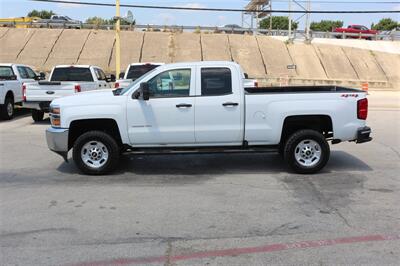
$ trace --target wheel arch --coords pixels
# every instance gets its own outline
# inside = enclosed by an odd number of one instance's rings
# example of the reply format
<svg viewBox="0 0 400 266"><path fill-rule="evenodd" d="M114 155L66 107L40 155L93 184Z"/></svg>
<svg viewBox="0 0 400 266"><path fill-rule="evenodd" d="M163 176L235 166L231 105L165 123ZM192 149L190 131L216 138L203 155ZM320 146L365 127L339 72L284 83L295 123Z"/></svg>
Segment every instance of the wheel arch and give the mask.
<svg viewBox="0 0 400 266"><path fill-rule="evenodd" d="M5 93L5 98L4 99L10 98L14 101L12 102L15 102L15 99L14 94L12 90L8 90L6 94Z"/></svg>
<svg viewBox="0 0 400 266"><path fill-rule="evenodd" d="M309 129L317 131L324 135L325 138L329 138L333 137L333 125L331 117L328 115L295 115L293 116L287 116L284 120L280 140L280 145L284 144L287 139L294 133L299 130L305 129Z"/></svg>
<svg viewBox="0 0 400 266"><path fill-rule="evenodd" d="M78 137L87 132L96 130L105 132L114 138L117 143L122 147L122 140L121 136L120 129L116 120L109 118L111 119L84 119L71 121L69 128L68 141L68 148L71 149Z"/></svg>

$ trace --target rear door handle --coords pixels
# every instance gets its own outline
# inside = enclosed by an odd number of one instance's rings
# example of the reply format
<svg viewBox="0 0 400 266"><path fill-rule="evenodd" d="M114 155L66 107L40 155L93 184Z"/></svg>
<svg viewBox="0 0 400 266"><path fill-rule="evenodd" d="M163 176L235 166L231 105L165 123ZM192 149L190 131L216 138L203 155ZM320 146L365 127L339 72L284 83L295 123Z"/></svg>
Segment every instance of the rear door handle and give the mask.
<svg viewBox="0 0 400 266"><path fill-rule="evenodd" d="M222 104L224 106L236 106L240 105L237 103L231 102L227 102Z"/></svg>
<svg viewBox="0 0 400 266"><path fill-rule="evenodd" d="M177 104L176 107L179 108L188 108L192 107L192 104L185 104L181 103L183 104Z"/></svg>

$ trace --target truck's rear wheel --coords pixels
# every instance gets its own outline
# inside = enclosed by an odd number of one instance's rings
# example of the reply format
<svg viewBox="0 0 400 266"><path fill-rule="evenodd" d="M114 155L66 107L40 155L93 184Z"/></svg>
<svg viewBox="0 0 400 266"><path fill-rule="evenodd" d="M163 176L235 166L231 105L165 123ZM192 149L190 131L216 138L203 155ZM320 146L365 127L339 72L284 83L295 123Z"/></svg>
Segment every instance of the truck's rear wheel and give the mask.
<svg viewBox="0 0 400 266"><path fill-rule="evenodd" d="M329 159L330 154L330 150L329 145L325 138L322 134L317 131L313 130L299 130L289 137L285 145L284 152L284 157L286 161L289 165L296 173L305 174L311 174L315 173L319 171L325 166Z"/></svg>
<svg viewBox="0 0 400 266"><path fill-rule="evenodd" d="M31 113L32 118L35 122L39 122L43 120L44 116L44 112L40 110L32 110Z"/></svg>
<svg viewBox="0 0 400 266"><path fill-rule="evenodd" d="M119 157L119 153L120 149L116 141L109 135L103 132L99 131L89 131L80 136L75 142L73 148L73 158L77 166L83 173L91 175L100 175L108 173L115 169L118 163Z"/></svg>
<svg viewBox="0 0 400 266"><path fill-rule="evenodd" d="M12 98L11 97L7 97L5 100L4 104L1 108L0 113L2 119L9 120L13 118L14 114L14 102Z"/></svg>

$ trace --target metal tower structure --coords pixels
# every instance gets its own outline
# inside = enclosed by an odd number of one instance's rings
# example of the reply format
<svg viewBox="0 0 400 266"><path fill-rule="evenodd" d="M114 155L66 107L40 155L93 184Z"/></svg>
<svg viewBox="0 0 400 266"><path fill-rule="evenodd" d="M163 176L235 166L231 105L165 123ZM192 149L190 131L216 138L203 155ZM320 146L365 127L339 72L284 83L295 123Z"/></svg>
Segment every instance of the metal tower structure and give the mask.
<svg viewBox="0 0 400 266"><path fill-rule="evenodd" d="M271 4L271 0L251 0L245 7L245 9L249 11L242 12L242 27L247 28L259 28L260 19L262 19L268 16L272 18L272 15L270 11L272 7Z"/></svg>

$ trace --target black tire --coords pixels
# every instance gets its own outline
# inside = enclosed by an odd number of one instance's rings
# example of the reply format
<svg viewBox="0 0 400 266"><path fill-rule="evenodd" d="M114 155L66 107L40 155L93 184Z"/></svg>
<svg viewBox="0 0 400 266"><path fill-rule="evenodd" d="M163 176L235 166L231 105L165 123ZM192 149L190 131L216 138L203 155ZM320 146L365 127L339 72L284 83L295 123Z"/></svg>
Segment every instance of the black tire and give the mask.
<svg viewBox="0 0 400 266"><path fill-rule="evenodd" d="M319 132L314 130L307 130L300 130L291 135L288 139L285 145L284 150L284 158L285 160L293 171L300 174L313 174L319 172L327 163L329 159L330 155L330 148L328 143L323 135ZM307 140L312 140L319 144L320 148L320 156L319 160L315 165L309 166L305 166L296 160L296 151L299 152L296 148L299 143Z"/></svg>
<svg viewBox="0 0 400 266"><path fill-rule="evenodd" d="M1 106L0 115L2 119L7 120L11 120L14 116L14 102L12 98L11 97L7 97L4 102L4 105Z"/></svg>
<svg viewBox="0 0 400 266"><path fill-rule="evenodd" d="M32 110L31 113L32 119L36 122L38 122L43 121L44 116L44 112L40 110Z"/></svg>
<svg viewBox="0 0 400 266"><path fill-rule="evenodd" d="M116 167L118 165L120 153L120 148L114 138L108 134L101 131L90 131L81 135L75 142L73 148L73 159L78 168L84 173L90 175L101 175L109 173L113 171ZM97 168L88 166L83 160L81 155L82 147L91 142L100 142L105 145L108 151L108 158L105 163L101 167Z"/></svg>

